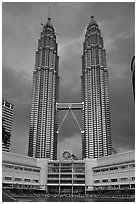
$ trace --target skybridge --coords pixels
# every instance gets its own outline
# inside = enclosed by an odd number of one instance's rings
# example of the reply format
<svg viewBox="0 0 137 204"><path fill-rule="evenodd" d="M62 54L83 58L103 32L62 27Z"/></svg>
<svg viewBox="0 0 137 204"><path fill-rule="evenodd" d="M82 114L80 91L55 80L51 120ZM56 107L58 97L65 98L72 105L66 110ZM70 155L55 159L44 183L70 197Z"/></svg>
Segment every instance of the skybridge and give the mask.
<svg viewBox="0 0 137 204"><path fill-rule="evenodd" d="M56 110L62 111L66 111L66 113L58 129L57 133L58 133L68 114L70 111L72 114L72 115L74 118L78 126L81 133L83 133L83 132L79 123L73 111L74 110L84 110L84 103L56 103Z"/></svg>
<svg viewBox="0 0 137 204"><path fill-rule="evenodd" d="M74 110L83 110L84 108L84 103L56 103L56 110L71 110L69 111Z"/></svg>

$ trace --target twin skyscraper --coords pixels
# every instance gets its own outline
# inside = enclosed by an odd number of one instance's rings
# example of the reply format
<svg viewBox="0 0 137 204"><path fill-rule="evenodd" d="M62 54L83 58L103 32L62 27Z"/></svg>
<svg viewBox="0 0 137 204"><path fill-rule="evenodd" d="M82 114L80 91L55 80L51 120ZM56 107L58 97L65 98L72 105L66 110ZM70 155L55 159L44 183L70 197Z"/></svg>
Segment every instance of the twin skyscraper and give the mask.
<svg viewBox="0 0 137 204"><path fill-rule="evenodd" d="M92 16L85 35L85 40L83 44L82 66L81 85L82 124L82 159L87 158L97 158L113 154L112 153L111 138L110 115L109 99L108 78L108 71L106 65L106 55L100 30L93 16ZM38 41L38 49L36 50L35 65L35 69L33 73L32 101L31 110L29 140L28 156L39 158L48 158L52 160L57 160L57 148L58 126L58 114L59 110L57 104L59 104L59 66L58 45L56 41L56 34L50 19L49 17L47 23L43 27L40 38Z"/></svg>

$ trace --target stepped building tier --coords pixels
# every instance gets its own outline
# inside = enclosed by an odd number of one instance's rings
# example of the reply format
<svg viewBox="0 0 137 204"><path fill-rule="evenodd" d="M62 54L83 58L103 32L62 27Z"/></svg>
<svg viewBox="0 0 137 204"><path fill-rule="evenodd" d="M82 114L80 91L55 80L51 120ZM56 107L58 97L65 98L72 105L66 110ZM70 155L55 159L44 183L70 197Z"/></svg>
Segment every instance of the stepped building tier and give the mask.
<svg viewBox="0 0 137 204"><path fill-rule="evenodd" d="M82 68L81 84L82 90L82 101L84 104L84 108L82 112L82 126L83 124L82 131L82 158L97 158L105 156L111 155L112 151L111 144L111 138L110 115L109 99L108 76L108 71L106 67L106 53L103 44L103 39L101 35L101 32L96 21L95 21L93 16L92 16L86 32L85 38L85 42L83 44Z"/></svg>
<svg viewBox="0 0 137 204"><path fill-rule="evenodd" d="M40 39L38 41L38 48L36 52L35 63L35 69L33 73L33 79L32 98L31 113L30 124L29 141L28 156L39 158L48 158L52 160L57 159L57 117L56 102L58 102L59 90L59 84L58 65L59 61L58 50L58 46L56 42L56 34L50 19L49 17L47 23L43 26L43 30L42 30Z"/></svg>

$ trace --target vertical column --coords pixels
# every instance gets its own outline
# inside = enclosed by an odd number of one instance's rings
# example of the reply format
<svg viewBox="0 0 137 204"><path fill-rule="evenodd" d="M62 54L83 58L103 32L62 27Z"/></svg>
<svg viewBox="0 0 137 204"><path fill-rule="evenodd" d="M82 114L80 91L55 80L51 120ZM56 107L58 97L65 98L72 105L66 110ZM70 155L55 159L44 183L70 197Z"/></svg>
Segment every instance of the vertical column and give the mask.
<svg viewBox="0 0 137 204"><path fill-rule="evenodd" d="M44 89L44 94L43 109L43 125L42 129L43 127L42 143L43 149L42 154L42 158L45 158L46 152L45 148L46 146L46 129L47 121L46 123L47 119L47 108L48 94L48 77L49 73L47 69L45 69L44 74L45 72L44 76L45 80Z"/></svg>
<svg viewBox="0 0 137 204"><path fill-rule="evenodd" d="M39 100L39 96L40 86L39 88L40 84L40 72L38 69L36 72L36 85L35 92L34 107L34 113L33 118L34 116L33 121L33 157L37 156L36 155L36 147L37 145L39 146L39 143L38 145L37 143L37 135L38 119L38 114Z"/></svg>
<svg viewBox="0 0 137 204"><path fill-rule="evenodd" d="M93 115L92 114L93 112L92 105L93 107L92 102L93 102L92 99L92 80L91 75L92 71L90 68L87 72L88 84L88 131L89 129L88 134L88 138L89 142L88 140L89 151L88 156L91 157L93 156L93 149L94 151L93 142L93 121L92 123L93 119Z"/></svg>
<svg viewBox="0 0 137 204"><path fill-rule="evenodd" d="M88 107L87 92L87 73L85 73L84 76L85 80L84 78L85 84L85 91L84 96L86 100L85 100L84 104L85 108L84 106L85 118L83 119L85 119L84 123L85 127L85 132L84 135L85 133L86 146L85 150L86 158L87 158L89 153L88 142L89 142L88 139L89 139L88 136L89 135L88 132Z"/></svg>
<svg viewBox="0 0 137 204"><path fill-rule="evenodd" d="M52 85L53 81L52 83L53 78L53 74L51 70L49 72L49 76L48 91L48 95L47 110L47 120L46 135L46 149L45 147L46 151L46 158L50 158L50 153L51 137L51 132L52 116Z"/></svg>
<svg viewBox="0 0 137 204"><path fill-rule="evenodd" d="M72 197L73 195L73 189L74 191L73 186L73 178L74 170L73 159L72 162Z"/></svg>
<svg viewBox="0 0 137 204"><path fill-rule="evenodd" d="M111 155L112 153L111 138L111 132L110 117L110 113L109 98L109 94L108 79L108 74L106 69L104 74L105 76L105 93L106 109L106 121L107 127L106 125L107 139L106 137L107 145L107 155Z"/></svg>
<svg viewBox="0 0 137 204"><path fill-rule="evenodd" d="M60 180L61 168L61 163L59 161L59 195L60 193Z"/></svg>
<svg viewBox="0 0 137 204"><path fill-rule="evenodd" d="M53 73L52 89L53 90L52 93L52 114L51 118L52 116L51 121L51 148L50 153L50 157L53 161L54 155L53 156L54 153L54 136L55 132L54 134L55 129L54 125L55 127L55 104L56 106L55 99L55 73Z"/></svg>
<svg viewBox="0 0 137 204"><path fill-rule="evenodd" d="M33 74L33 78L32 93L32 99L31 110L30 125L29 140L29 144L28 155L31 156L33 155L33 146L34 140L33 136L34 132L34 124L33 126L34 122L34 114L35 100L35 92L36 78L36 71L34 71Z"/></svg>

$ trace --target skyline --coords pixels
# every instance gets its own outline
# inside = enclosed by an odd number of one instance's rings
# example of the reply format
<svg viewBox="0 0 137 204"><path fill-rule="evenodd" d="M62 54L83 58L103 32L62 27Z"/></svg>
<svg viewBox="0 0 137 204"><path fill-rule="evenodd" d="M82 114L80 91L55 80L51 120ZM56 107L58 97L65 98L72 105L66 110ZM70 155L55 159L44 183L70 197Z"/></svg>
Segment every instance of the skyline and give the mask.
<svg viewBox="0 0 137 204"><path fill-rule="evenodd" d="M13 113L13 121L11 143L10 151L13 152L27 155L29 134L32 85L32 74L34 69L35 59L35 53L37 46L38 39L42 30L41 22L46 23L48 16L48 10L51 5L51 19L56 32L60 34L57 37L57 42L59 46L59 53L60 97L60 102L81 102L80 85L80 80L82 63L81 59L82 53L82 46L86 29L90 21L91 13L91 6L93 6L95 19L99 25L104 41L104 45L107 55L107 62L110 98L110 104L112 139L112 144L119 153L127 150L134 149L134 104L130 66L132 58L134 54L134 3L74 3L26 3L9 3L3 2L3 30L3 66L2 79L3 97L12 102L14 106ZM60 136L58 140L58 155L60 154L59 149L72 149L74 154L79 158L81 153L81 137L77 125L70 114L63 125L60 132ZM60 122L64 114L60 112ZM80 113L77 114L80 122ZM71 15L68 13L71 8ZM123 103L122 108L120 103Z"/></svg>

